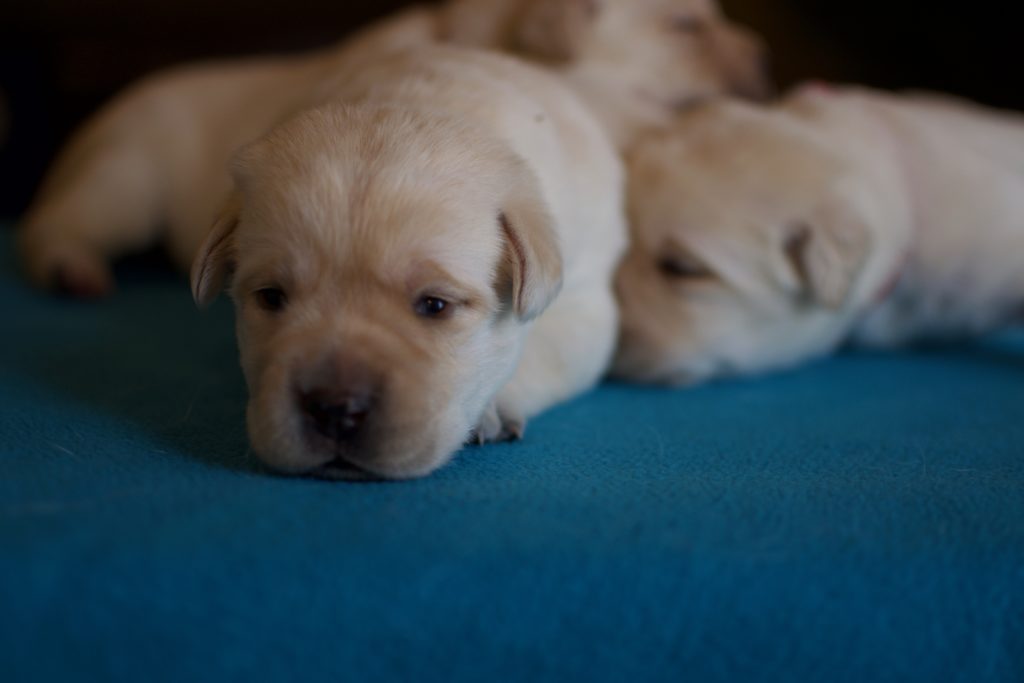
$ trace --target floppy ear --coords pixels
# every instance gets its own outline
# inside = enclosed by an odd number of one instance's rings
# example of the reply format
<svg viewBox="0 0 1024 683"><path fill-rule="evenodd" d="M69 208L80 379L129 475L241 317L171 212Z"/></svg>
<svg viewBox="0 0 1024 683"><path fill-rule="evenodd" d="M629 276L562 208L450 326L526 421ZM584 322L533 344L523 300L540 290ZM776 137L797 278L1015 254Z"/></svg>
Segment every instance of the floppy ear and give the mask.
<svg viewBox="0 0 1024 683"><path fill-rule="evenodd" d="M515 43L514 47L535 59L552 62L567 62L576 57L587 30L597 18L601 10L601 0L529 0L524 8L514 31Z"/></svg>
<svg viewBox="0 0 1024 683"><path fill-rule="evenodd" d="M814 223L799 223L791 227L784 245L785 253L796 275L800 286L797 295L804 300L834 310L839 310L845 306L860 274L866 264L872 245L871 235L866 225L856 215L842 211L836 207L820 211L814 218Z"/></svg>
<svg viewBox="0 0 1024 683"><path fill-rule="evenodd" d="M228 200L195 257L191 271L191 286L194 299L199 307L205 308L215 300L224 286L225 280L234 267L234 234L238 224L241 210L241 196L236 192Z"/></svg>
<svg viewBox="0 0 1024 683"><path fill-rule="evenodd" d="M552 220L540 191L538 181L526 167L519 169L518 177L511 187L499 217L499 225L505 242L502 269L506 281L513 310L522 321L535 320L550 304L561 290L563 271L562 255Z"/></svg>

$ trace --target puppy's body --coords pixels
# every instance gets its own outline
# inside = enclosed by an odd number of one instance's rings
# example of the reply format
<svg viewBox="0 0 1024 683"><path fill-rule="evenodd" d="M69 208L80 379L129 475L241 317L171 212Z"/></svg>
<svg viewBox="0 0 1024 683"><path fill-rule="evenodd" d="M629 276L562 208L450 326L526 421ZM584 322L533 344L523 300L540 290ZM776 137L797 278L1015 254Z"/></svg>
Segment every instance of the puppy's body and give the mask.
<svg viewBox="0 0 1024 683"><path fill-rule="evenodd" d="M845 341L874 346L890 346L918 339L979 334L1017 318L1024 303L1024 274L1018 262L1024 235L1024 119L937 96L894 96L865 90L808 87L772 109L761 110L732 103L716 105L681 122L674 133L642 144L634 153L631 198L636 245L618 277L625 325L617 372L627 377L687 382L790 365L827 352Z"/></svg>
<svg viewBox="0 0 1024 683"><path fill-rule="evenodd" d="M678 105L729 90L759 91L765 82L759 42L745 31L728 23L709 0L611 0L597 4L584 0L451 0L435 8L413 9L386 20L329 49L291 58L242 60L194 66L155 75L120 96L78 132L57 162L22 225L22 251L28 275L39 286L63 285L73 293L87 296L106 293L112 285L108 261L164 239L177 263L187 267L214 211L230 184L225 168L233 152L300 108L326 77L341 78L398 51L439 41L508 51L546 65L588 100L613 138L624 144L646 126L664 124Z"/></svg>
<svg viewBox="0 0 1024 683"><path fill-rule="evenodd" d="M518 435L531 416L592 386L605 371L613 351L618 319L610 282L625 242L622 171L617 155L593 117L569 91L542 72L498 56L455 48L432 48L388 59L315 90L314 108L301 113L243 151L234 167L239 192L199 253L192 279L198 301L210 300L229 269L236 269L231 290L237 306L242 363L250 388L249 427L254 449L267 463L285 471L347 477L355 471L390 477L423 476L446 462L473 430L484 440Z"/></svg>
<svg viewBox="0 0 1024 683"><path fill-rule="evenodd" d="M932 96L900 98L864 91L806 94L800 106L818 119L824 130L834 130L835 139L842 139L843 118L854 116L877 122L878 147L889 146L888 162L903 181L902 188L878 184L877 193L906 203L887 222L889 229L879 237L878 250L904 250L889 291L883 291L854 325L854 341L868 345L894 346L921 338L961 337L983 333L1017 319L1024 309L1024 271L1019 254L1024 253L1024 117Z"/></svg>

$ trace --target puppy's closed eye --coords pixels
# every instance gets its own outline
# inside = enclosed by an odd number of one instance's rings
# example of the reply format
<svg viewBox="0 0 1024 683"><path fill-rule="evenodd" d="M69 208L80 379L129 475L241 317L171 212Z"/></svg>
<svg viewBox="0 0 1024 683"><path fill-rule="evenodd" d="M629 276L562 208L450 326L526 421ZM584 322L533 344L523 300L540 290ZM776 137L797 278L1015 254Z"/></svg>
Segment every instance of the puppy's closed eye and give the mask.
<svg viewBox="0 0 1024 683"><path fill-rule="evenodd" d="M705 22L696 16L683 14L675 16L670 19L669 25L672 31L686 35L697 35L701 33L705 30L706 26Z"/></svg>
<svg viewBox="0 0 1024 683"><path fill-rule="evenodd" d="M687 280L706 280L714 278L714 272L696 257L686 254L675 254L660 257L657 263L658 271L667 278L674 281Z"/></svg>

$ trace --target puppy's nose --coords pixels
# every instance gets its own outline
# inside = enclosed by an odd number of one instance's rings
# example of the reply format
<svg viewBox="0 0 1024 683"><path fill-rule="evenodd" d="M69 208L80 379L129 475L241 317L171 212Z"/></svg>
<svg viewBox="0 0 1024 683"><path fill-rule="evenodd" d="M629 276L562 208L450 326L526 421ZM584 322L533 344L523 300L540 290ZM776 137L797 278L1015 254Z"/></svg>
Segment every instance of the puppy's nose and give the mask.
<svg viewBox="0 0 1024 683"><path fill-rule="evenodd" d="M374 401L373 391L368 385L343 389L321 389L300 393L299 398L299 407L305 417L310 428L317 434L338 443L350 441L360 432L372 410Z"/></svg>

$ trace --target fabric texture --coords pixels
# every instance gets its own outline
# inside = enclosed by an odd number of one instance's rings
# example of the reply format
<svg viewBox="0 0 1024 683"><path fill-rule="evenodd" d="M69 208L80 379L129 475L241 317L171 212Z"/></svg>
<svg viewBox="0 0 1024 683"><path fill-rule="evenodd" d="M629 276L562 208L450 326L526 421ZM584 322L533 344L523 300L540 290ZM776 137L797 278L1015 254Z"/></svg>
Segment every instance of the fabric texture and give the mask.
<svg viewBox="0 0 1024 683"><path fill-rule="evenodd" d="M421 482L352 485L280 478L263 472L248 453L243 421L246 392L237 362L230 305L222 301L206 314L195 310L185 284L170 276L123 271L121 290L108 300L89 305L50 298L27 288L17 275L9 230L2 233L0 248L0 677L5 681L490 681L1024 681L1024 335L1010 334L970 346L878 354L847 354L791 373L679 391L610 385L532 421L523 443L466 449L450 467Z"/></svg>

